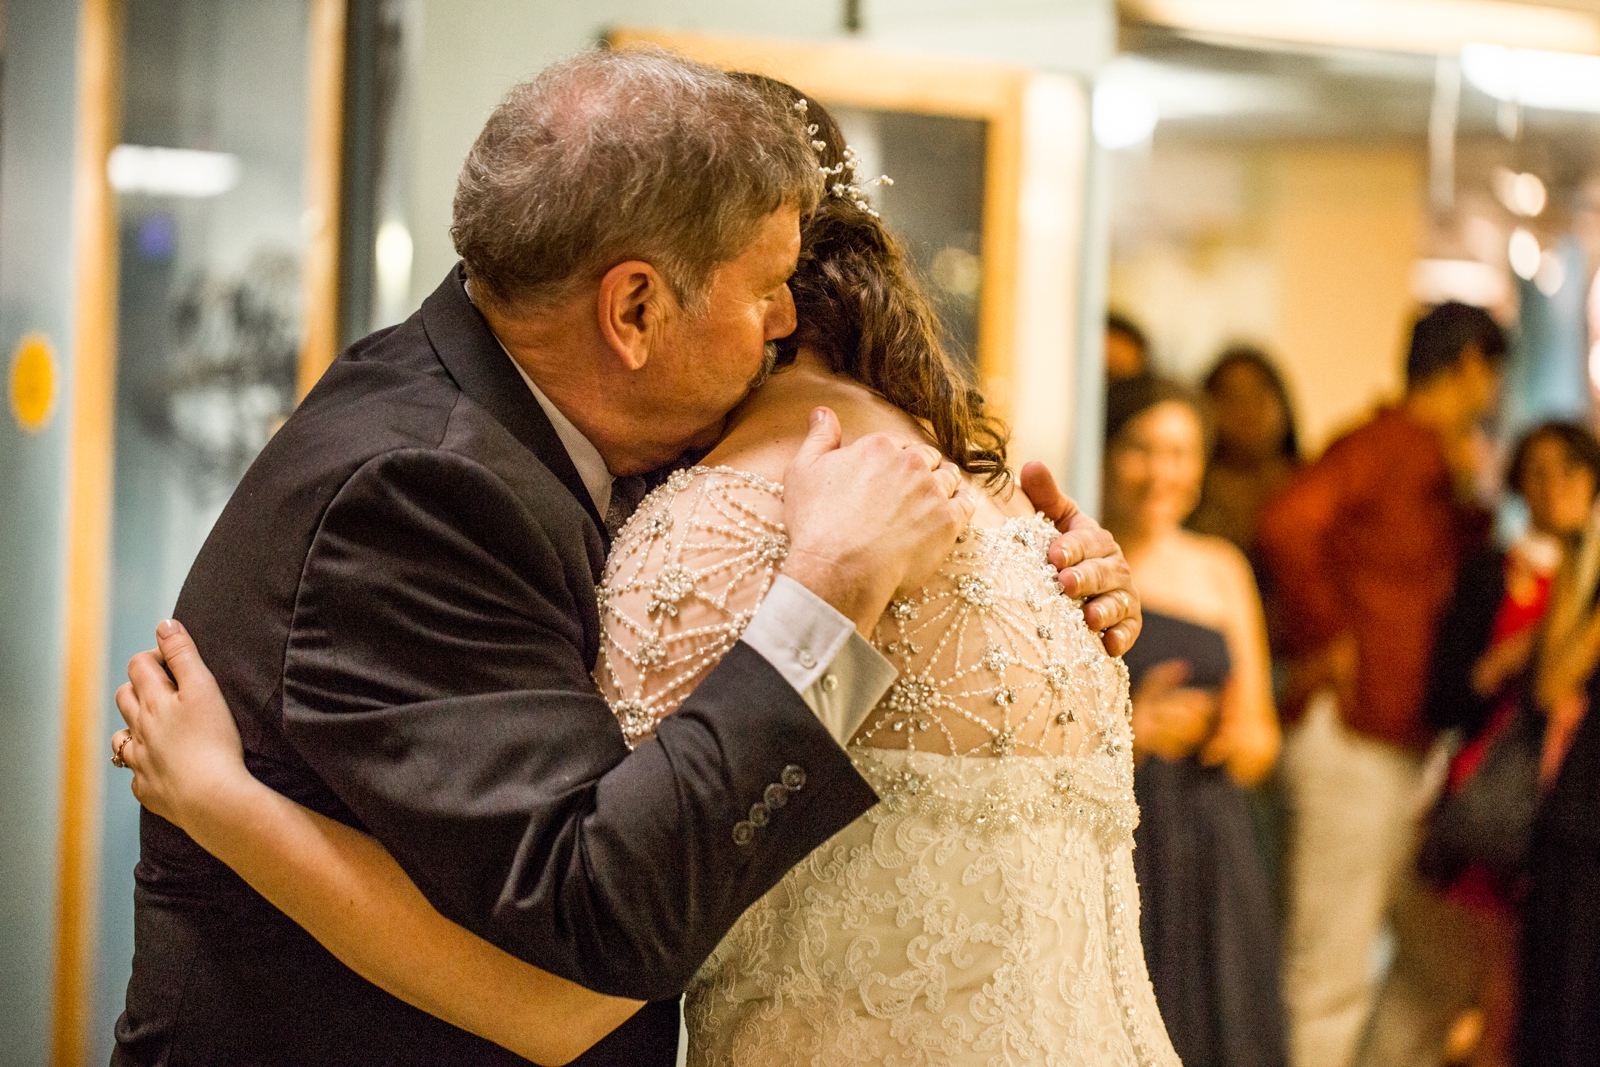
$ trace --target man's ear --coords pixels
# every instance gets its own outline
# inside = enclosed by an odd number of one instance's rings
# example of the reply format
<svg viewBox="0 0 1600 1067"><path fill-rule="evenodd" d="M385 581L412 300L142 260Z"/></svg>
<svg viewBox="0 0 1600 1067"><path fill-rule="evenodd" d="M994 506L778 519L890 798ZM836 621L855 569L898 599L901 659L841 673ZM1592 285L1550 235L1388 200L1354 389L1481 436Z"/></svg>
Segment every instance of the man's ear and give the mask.
<svg viewBox="0 0 1600 1067"><path fill-rule="evenodd" d="M606 344L630 371L644 368L670 320L678 311L677 301L663 279L653 266L644 261L632 260L618 264L607 271L601 280L597 296L598 325Z"/></svg>

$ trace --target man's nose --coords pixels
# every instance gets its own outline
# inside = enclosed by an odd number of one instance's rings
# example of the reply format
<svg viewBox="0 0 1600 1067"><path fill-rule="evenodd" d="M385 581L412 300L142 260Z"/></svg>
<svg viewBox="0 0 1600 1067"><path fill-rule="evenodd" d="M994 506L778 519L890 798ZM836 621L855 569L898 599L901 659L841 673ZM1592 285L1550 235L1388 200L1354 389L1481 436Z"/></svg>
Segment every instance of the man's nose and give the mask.
<svg viewBox="0 0 1600 1067"><path fill-rule="evenodd" d="M792 333L797 325L797 313L790 288L785 284L778 299L774 301L766 319L764 339L769 341L785 337Z"/></svg>

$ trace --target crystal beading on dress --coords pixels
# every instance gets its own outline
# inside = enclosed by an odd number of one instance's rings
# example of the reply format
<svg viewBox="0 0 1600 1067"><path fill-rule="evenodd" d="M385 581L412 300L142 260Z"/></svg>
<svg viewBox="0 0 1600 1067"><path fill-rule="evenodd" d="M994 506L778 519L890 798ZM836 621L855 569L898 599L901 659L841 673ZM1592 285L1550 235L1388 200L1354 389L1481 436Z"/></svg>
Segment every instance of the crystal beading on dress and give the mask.
<svg viewBox="0 0 1600 1067"><path fill-rule="evenodd" d="M691 1064L1078 1065L1082 1067L1174 1067L1177 1062L1156 1009L1138 939L1138 899L1130 860L1135 808L1126 670L1085 626L1080 604L1062 594L1044 554L1055 530L1038 515L967 530L932 579L893 600L872 641L898 667L900 677L851 742L850 755L883 802L812 854L743 916L699 973L686 1004ZM618 533L600 590L604 638L596 677L632 746L648 735L734 644L767 593L787 551L778 484L731 468L695 468L675 473Z"/></svg>

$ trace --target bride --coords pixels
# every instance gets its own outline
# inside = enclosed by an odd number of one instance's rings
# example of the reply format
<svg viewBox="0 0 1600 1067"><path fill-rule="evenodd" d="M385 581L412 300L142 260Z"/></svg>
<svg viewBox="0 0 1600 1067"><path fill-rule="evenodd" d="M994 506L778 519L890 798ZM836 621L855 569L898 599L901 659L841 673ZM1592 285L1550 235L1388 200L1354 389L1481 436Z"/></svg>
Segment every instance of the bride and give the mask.
<svg viewBox="0 0 1600 1067"><path fill-rule="evenodd" d="M761 79L762 90L807 113L833 195L804 223L801 265L791 282L800 326L780 347L782 367L735 412L715 450L653 491L617 536L600 591L605 639L594 674L631 746L646 737L736 642L785 558L780 479L803 439L807 413L825 405L837 413L846 440L873 433L936 445L959 466L980 501L971 526L924 585L900 590L870 637L899 670L898 680L850 741L850 757L882 798L877 806L809 856L745 914L702 967L686 997L690 1064L1068 1064L1095 1067L1177 1065L1145 972L1131 855L1135 808L1126 672L1085 625L1080 604L1063 594L1044 552L1056 530L1010 484L1004 434L940 348L934 316L910 279L903 256L854 183L854 160L831 117L783 84ZM406 1001L537 1062L562 1063L585 1050L639 1006L590 992L518 961L438 915L377 842L256 784L245 769L232 719L179 626L164 623L162 642L180 691L148 660L117 697L140 742L126 752L140 800L181 827L364 977ZM787 773L732 831L740 843L753 842L804 777ZM159 690L181 708L175 717L144 714L144 695Z"/></svg>

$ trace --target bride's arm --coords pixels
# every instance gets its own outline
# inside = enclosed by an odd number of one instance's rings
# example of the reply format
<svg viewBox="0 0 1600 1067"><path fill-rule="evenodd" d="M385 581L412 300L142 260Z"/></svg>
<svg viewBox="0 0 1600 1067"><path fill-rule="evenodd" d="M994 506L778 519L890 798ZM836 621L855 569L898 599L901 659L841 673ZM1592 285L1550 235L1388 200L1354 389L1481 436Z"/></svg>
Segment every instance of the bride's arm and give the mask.
<svg viewBox="0 0 1600 1067"><path fill-rule="evenodd" d="M169 621L157 628L161 651L141 653L129 665L130 683L118 690L117 703L130 730L112 739L134 775L133 792L145 807L176 824L362 977L409 1004L540 1064L565 1065L638 1011L641 1002L600 995L519 960L440 915L376 839L305 808L257 781L244 766L238 732L221 694L182 625ZM176 686L162 667L170 666Z"/></svg>

